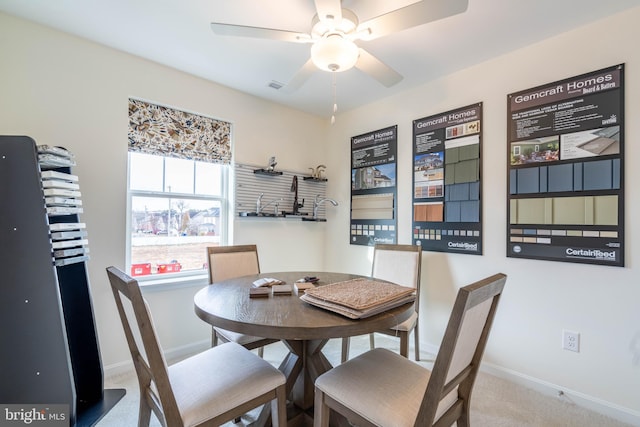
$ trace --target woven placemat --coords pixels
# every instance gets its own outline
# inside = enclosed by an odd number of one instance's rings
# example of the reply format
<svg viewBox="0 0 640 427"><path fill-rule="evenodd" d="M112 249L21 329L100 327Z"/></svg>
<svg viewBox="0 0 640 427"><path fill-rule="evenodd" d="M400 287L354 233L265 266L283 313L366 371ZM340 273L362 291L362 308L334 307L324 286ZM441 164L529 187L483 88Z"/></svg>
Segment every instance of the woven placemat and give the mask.
<svg viewBox="0 0 640 427"><path fill-rule="evenodd" d="M357 310L366 310L412 294L416 289L387 282L362 278L350 280L317 287L313 289L306 290L306 294L318 299L345 306Z"/></svg>

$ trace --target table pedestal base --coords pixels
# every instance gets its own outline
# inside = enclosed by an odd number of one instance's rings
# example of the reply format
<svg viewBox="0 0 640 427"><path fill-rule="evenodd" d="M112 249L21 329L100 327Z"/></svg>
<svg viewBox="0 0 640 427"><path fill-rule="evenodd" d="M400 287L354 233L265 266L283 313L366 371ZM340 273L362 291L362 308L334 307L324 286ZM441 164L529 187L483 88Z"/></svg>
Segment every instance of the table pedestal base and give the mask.
<svg viewBox="0 0 640 427"><path fill-rule="evenodd" d="M282 340L289 350L289 352L278 368L286 375L286 389L288 398L287 413L287 427L313 427L314 395L314 383L319 376L333 367L321 350L329 340L323 340ZM271 425L271 414L270 405L265 405L258 419L250 426L261 427ZM337 414L332 413L331 426L349 426L344 418L338 418Z"/></svg>

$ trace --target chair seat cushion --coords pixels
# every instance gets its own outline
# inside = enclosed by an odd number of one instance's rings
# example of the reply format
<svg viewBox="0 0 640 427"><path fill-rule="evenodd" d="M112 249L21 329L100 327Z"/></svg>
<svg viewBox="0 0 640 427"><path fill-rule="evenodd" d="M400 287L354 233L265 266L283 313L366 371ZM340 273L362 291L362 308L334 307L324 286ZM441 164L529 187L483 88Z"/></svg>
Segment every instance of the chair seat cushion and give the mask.
<svg viewBox="0 0 640 427"><path fill-rule="evenodd" d="M224 343L168 367L169 378L185 426L193 426L243 404L285 383L284 374L264 360L236 343Z"/></svg>
<svg viewBox="0 0 640 427"><path fill-rule="evenodd" d="M316 381L315 386L329 396L371 422L380 426L413 427L428 383L431 372L416 363L386 349L376 348L334 368L319 377ZM441 402L436 419L456 401L458 392L452 392Z"/></svg>
<svg viewBox="0 0 640 427"><path fill-rule="evenodd" d="M215 327L214 326L214 329L218 335L222 338L224 342L234 342L244 346L248 344L264 340L266 339L263 337L258 337L235 332Z"/></svg>

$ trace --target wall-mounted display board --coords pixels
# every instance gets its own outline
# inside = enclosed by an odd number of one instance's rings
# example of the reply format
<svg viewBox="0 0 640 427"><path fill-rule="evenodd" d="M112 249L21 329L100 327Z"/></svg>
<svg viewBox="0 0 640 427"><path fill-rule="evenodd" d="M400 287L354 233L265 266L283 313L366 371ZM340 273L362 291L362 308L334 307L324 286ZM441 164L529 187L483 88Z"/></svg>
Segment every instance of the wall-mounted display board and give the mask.
<svg viewBox="0 0 640 427"><path fill-rule="evenodd" d="M234 168L235 176L235 209L238 216L250 218L260 217L279 218L299 218L303 220L313 220L313 213L314 201L326 198L326 190L327 178L314 178L306 174L289 171L274 171L266 172L258 166L236 163ZM317 216L316 220L325 221L327 204L322 202L316 210ZM260 200L260 213L258 216L258 200Z"/></svg>
<svg viewBox="0 0 640 427"><path fill-rule="evenodd" d="M397 126L392 126L351 138L351 207L350 244L372 246L378 243L395 244L397 240L396 193Z"/></svg>
<svg viewBox="0 0 640 427"><path fill-rule="evenodd" d="M508 116L508 201L507 256L511 257L618 266L624 266L624 212L623 187L624 171L624 65L623 64L511 94L507 96Z"/></svg>
<svg viewBox="0 0 640 427"><path fill-rule="evenodd" d="M481 168L482 102L472 105L413 121L413 243L422 245L423 250L482 255L481 186Z"/></svg>

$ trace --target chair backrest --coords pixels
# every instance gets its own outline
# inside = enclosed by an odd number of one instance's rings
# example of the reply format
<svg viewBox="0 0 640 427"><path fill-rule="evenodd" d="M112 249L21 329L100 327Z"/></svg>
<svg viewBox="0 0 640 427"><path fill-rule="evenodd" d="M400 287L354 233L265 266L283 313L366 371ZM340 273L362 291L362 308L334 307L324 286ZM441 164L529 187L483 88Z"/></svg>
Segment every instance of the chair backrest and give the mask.
<svg viewBox="0 0 640 427"><path fill-rule="evenodd" d="M374 251L371 277L384 280L408 287L413 287L417 289L417 295L415 305L416 312L418 310L420 285L421 277L422 249L420 245L382 244L375 244Z"/></svg>
<svg viewBox="0 0 640 427"><path fill-rule="evenodd" d="M209 270L209 284L232 278L256 274L260 273L257 248L256 245L237 245L233 246L219 246L207 247L208 262Z"/></svg>
<svg viewBox="0 0 640 427"><path fill-rule="evenodd" d="M107 273L133 361L140 387L141 399L145 399L163 425L180 425L182 421L169 380L166 361L160 347L148 306L141 293L138 282L115 267L107 267Z"/></svg>
<svg viewBox="0 0 640 427"><path fill-rule="evenodd" d="M464 287L459 290L429 381L415 426L438 425L451 426L465 411L469 411L470 396L493 321L499 300L506 281L506 275L499 273Z"/></svg>

